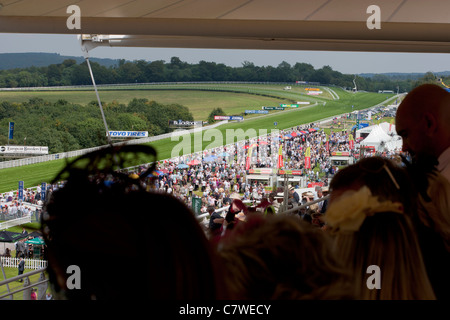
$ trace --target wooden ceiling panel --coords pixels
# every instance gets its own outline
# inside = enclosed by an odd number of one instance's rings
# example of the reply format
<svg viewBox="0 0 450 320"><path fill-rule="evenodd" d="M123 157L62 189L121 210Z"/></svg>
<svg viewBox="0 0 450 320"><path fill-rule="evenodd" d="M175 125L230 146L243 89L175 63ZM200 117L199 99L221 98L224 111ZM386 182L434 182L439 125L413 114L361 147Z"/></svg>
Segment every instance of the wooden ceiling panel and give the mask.
<svg viewBox="0 0 450 320"><path fill-rule="evenodd" d="M403 22L412 21L418 23L437 23L450 24L450 1L446 0L429 0L425 1L421 0L409 0L404 2L402 6L398 10L392 18L391 22Z"/></svg>
<svg viewBox="0 0 450 320"><path fill-rule="evenodd" d="M73 4L77 5L82 1L76 0L60 0L56 2L55 0L47 0L31 1L27 0L13 1L9 1L0 0L2 6L0 10L0 20L2 16L43 16L48 14L54 12L64 11L64 15L68 6Z"/></svg>
<svg viewBox="0 0 450 320"><path fill-rule="evenodd" d="M193 19L214 19L219 18L231 11L235 10L246 4L249 0L229 0L225 1L221 0L185 0L181 1L176 1L173 5L167 6L156 11L146 14L145 17L160 18L181 18L181 17Z"/></svg>
<svg viewBox="0 0 450 320"><path fill-rule="evenodd" d="M243 5L230 12L221 18L232 19L273 20L303 20L329 1L330 0L304 1L281 1L259 0L257 1L248 1Z"/></svg>

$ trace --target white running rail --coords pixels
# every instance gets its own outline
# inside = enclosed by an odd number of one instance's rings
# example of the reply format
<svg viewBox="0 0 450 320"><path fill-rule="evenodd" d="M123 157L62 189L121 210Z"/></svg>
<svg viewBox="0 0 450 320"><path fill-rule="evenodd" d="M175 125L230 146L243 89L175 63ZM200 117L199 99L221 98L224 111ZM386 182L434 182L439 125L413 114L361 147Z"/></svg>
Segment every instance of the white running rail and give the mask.
<svg viewBox="0 0 450 320"><path fill-rule="evenodd" d="M14 219L0 223L0 231L3 230L19 225L25 224L27 223L31 223L31 215L28 215L28 216L15 219Z"/></svg>

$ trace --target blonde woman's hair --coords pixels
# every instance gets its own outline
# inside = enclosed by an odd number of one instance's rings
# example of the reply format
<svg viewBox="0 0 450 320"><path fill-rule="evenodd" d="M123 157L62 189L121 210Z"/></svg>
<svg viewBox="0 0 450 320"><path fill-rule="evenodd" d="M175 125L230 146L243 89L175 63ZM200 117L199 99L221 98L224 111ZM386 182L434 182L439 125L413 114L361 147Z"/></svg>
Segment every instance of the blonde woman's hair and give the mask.
<svg viewBox="0 0 450 320"><path fill-rule="evenodd" d="M342 231L330 229L335 241L334 247L339 257L345 261L347 267L352 271L357 290L358 299L396 300L413 299L427 300L436 298L428 276L416 231L412 218L417 210L417 199L413 181L406 170L387 159L379 157L369 157L361 160L354 164L339 171L331 182L332 193L332 199L336 199L333 194L337 190L360 190L365 187L369 188L372 195L377 197L380 202L389 201L401 204L402 209L397 212L388 209L377 212L369 212L356 230ZM368 274L366 269L372 265L379 266L381 275L381 289L369 289L367 285ZM345 206L339 205L343 216L352 216L351 212L345 212ZM337 200L331 200L327 211L332 212L333 202Z"/></svg>
<svg viewBox="0 0 450 320"><path fill-rule="evenodd" d="M358 299L367 300L427 300L436 299L426 271L418 241L409 217L404 214L389 212L380 212L366 218L358 231L354 232L339 232L335 234L335 249L338 255L345 261L353 274ZM380 271L381 287L377 289L370 289L367 282L372 273L368 272L368 267L373 265L378 266Z"/></svg>
<svg viewBox="0 0 450 320"><path fill-rule="evenodd" d="M257 215L252 215L245 223L237 226L230 235L230 238L219 246L219 255L222 259L227 285L232 299L286 299L290 300L305 299L353 299L353 289L350 282L350 276L333 253L331 240L327 234L319 229L311 226L295 216L281 215L264 217Z"/></svg>

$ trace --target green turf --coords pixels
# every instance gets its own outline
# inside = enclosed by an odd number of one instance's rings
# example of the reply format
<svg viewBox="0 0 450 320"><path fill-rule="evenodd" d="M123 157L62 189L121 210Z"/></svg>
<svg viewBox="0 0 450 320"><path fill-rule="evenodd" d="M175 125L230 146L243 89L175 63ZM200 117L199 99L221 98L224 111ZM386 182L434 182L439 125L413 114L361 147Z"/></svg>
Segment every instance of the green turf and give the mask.
<svg viewBox="0 0 450 320"><path fill-rule="evenodd" d="M5 267L4 270L6 275L6 279L9 279L18 275L18 269L16 268ZM21 288L23 288L24 284L25 283L21 282L16 281L14 282L9 283L9 288L11 293L12 292ZM30 282L33 283L37 283L40 276L40 273L36 274L29 277ZM21 291L13 295L14 299L12 300L23 300L23 291ZM6 285L0 287L0 295L2 295L8 292ZM6 280L5 279L3 275L3 274L0 269L0 281ZM25 269L24 274L34 270L26 269ZM50 286L49 284L47 291L47 292L51 292ZM46 277L48 280L48 276L46 273ZM33 287L36 288L37 290L37 287Z"/></svg>
<svg viewBox="0 0 450 320"><path fill-rule="evenodd" d="M332 100L329 94L322 97L305 96L303 87L295 87L290 91L283 91L281 86L265 85L233 85L210 87L204 85L201 90L211 89L216 91L221 90L247 91L253 92L253 96L258 97L263 94L275 97L277 94L282 99L293 101L305 101L318 102L317 106L294 109L288 112L279 112L261 116L254 116L253 119L248 118L244 121L239 123L230 123L217 128L222 136L222 142L226 144L226 129L241 129L245 131L249 129L254 129L256 133L261 133L262 129L269 130L274 129L274 122L278 122L277 129L290 128L302 124L308 123L339 114L351 112L353 104L355 110L367 108L385 100L389 95L384 94L360 92L356 93L347 92L339 88L332 88L340 96L340 100ZM37 164L0 170L0 192L4 192L17 189L19 181L24 181L25 188L35 186L43 182L50 182L66 163L68 159L63 159ZM158 151L158 159L166 159L171 157L174 147L181 143L177 141L173 141L169 138L150 143ZM184 92L188 94L186 99L192 99L192 91L177 90L173 91L163 91L167 97ZM195 91L193 92L211 95L221 92ZM202 147L204 149L210 146L210 142L204 141ZM194 141L192 137L190 152L194 151ZM137 165L146 161L130 163L130 165ZM231 95L243 95L240 93L227 92ZM60 95L59 98L69 99L65 95ZM179 104L184 104L181 96ZM134 90L138 92L145 90ZM101 96L106 92L102 91Z"/></svg>
<svg viewBox="0 0 450 320"><path fill-rule="evenodd" d="M113 86L99 87L99 96L103 103L110 103L114 101L126 104L134 98L143 98L156 101L163 104L179 103L189 108L196 120L206 120L212 109L220 107L229 115L236 115L241 114L247 109L256 109L261 110L261 106L277 106L281 103L293 103L299 101L313 101L302 87L295 87L290 91L284 91L282 85L246 85L238 84L234 85L216 84L181 84L177 85L172 84L168 85ZM0 101L6 101L19 103L27 101L32 98L41 98L47 101L54 102L62 99L79 104L86 104L96 99L93 89L84 87L81 89L62 90L4 91L0 92ZM325 89L322 99L332 98Z"/></svg>
<svg viewBox="0 0 450 320"><path fill-rule="evenodd" d="M229 115L241 114L247 109L255 110L257 109L261 110L261 106L277 106L281 103L287 103L285 99L268 97L251 94L242 93L176 90L168 92L164 90L121 90L117 91L100 91L99 95L103 103L110 103L114 101L125 104L128 104L133 98L153 100L163 104L173 104L177 103L188 107L195 120L206 120L211 111L215 108L221 108ZM47 101L54 102L62 98L73 103L82 104L86 104L96 99L94 91L54 91L52 92L24 92L19 95L15 92L0 92L0 101L20 102L24 102L36 97L41 98Z"/></svg>

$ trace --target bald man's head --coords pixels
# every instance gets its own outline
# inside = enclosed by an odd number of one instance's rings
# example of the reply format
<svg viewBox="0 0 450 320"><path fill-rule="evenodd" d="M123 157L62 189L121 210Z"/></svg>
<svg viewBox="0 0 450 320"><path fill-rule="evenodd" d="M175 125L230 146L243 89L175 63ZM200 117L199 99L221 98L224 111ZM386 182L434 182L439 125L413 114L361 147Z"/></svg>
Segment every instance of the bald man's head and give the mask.
<svg viewBox="0 0 450 320"><path fill-rule="evenodd" d="M407 95L398 108L396 116L396 131L403 139L403 150L409 152L413 155L422 154L432 155L436 157L450 145L450 93L436 84L424 84L414 89Z"/></svg>

